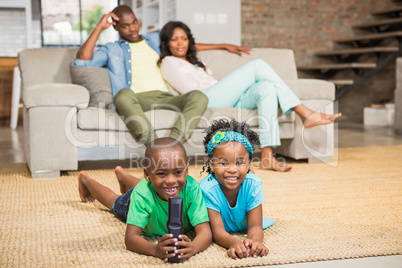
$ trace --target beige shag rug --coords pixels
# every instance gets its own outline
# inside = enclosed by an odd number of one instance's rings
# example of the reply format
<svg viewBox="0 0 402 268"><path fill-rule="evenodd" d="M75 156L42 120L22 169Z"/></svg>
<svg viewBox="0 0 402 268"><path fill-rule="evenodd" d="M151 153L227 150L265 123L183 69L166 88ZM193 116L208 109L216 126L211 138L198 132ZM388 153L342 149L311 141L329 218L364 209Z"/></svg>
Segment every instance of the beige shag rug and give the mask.
<svg viewBox="0 0 402 268"><path fill-rule="evenodd" d="M339 161L331 164L316 164L294 163L292 172L286 173L270 172L255 170L262 180L266 200L263 205L264 216L274 219L276 223L265 231L265 242L271 251L268 256L261 258L248 258L240 260L233 260L227 257L225 248L213 244L205 251L178 265L189 267L234 267L263 265L398 254L402 254L402 146L349 148L339 150ZM137 254L126 250L124 244L125 224L121 223L99 203L89 204L80 202L77 189L77 172L68 172L58 179L49 179L37 180L31 179L25 164L0 165L0 267L75 267L166 266L165 262L156 258ZM118 186L112 169L103 169L101 164L98 170L89 170L89 175L118 192ZM190 167L190 174L198 180L202 178L199 172L201 168ZM134 176L141 176L141 169L129 169ZM235 234L241 237L245 234Z"/></svg>

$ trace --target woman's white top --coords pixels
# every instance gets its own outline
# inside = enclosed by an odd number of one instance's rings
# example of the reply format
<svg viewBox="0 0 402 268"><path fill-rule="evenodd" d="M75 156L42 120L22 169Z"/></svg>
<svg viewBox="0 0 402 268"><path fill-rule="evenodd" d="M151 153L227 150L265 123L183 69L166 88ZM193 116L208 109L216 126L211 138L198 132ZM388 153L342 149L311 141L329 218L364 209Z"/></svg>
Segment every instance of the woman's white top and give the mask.
<svg viewBox="0 0 402 268"><path fill-rule="evenodd" d="M161 69L162 77L177 91L182 94L184 94L194 90L199 90L201 91L213 85L218 81L213 77L212 72L209 68L204 69L204 68L195 66L188 62L174 56L168 56L163 59L161 65Z"/></svg>

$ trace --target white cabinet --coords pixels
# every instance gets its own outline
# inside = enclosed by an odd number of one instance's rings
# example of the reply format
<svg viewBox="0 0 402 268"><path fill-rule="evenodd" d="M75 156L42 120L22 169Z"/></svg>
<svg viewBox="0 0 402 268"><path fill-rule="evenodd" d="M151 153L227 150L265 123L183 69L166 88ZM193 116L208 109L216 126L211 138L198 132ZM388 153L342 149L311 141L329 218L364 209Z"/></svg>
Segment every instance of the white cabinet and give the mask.
<svg viewBox="0 0 402 268"><path fill-rule="evenodd" d="M181 20L189 26L197 42L202 43L228 43L241 45L241 0L150 0L133 0L132 5L134 11L137 17L141 19L142 23L142 35L154 31L159 31L165 23L171 20Z"/></svg>

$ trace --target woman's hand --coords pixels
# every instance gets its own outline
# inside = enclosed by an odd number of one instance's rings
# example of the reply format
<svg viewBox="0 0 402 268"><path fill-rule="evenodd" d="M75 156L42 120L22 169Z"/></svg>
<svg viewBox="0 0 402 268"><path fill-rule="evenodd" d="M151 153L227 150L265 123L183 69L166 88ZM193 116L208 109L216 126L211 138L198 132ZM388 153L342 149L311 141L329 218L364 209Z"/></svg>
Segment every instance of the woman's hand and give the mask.
<svg viewBox="0 0 402 268"><path fill-rule="evenodd" d="M249 249L249 255L254 257L258 257L258 256L262 257L267 255L269 251L269 250L263 243L255 241L251 239L245 239L243 242L245 246Z"/></svg>
<svg viewBox="0 0 402 268"><path fill-rule="evenodd" d="M169 244L173 244L177 242L177 239L172 237L174 236L171 234L165 234L167 235L163 235L158 241L155 254L154 256L161 258L161 259L174 257L177 254L173 252L176 250L176 247L172 246L169 246ZM169 253L169 251L171 251L174 253Z"/></svg>
<svg viewBox="0 0 402 268"><path fill-rule="evenodd" d="M225 47L225 49L229 52L236 54L240 56L242 55L242 51L243 52L247 54L250 54L251 49L247 47L238 46L229 44L226 44Z"/></svg>
<svg viewBox="0 0 402 268"><path fill-rule="evenodd" d="M242 240L237 239L235 243L232 244L229 248L227 252L228 256L234 259L240 258L244 258L249 256L249 248L245 246L245 245Z"/></svg>
<svg viewBox="0 0 402 268"><path fill-rule="evenodd" d="M194 249L194 245L190 238L187 236L183 234L181 234L178 238L182 240L177 242L176 241L175 246L180 246L181 248L177 250L175 250L175 252L178 256L178 258L183 259L187 259L194 255L195 253Z"/></svg>

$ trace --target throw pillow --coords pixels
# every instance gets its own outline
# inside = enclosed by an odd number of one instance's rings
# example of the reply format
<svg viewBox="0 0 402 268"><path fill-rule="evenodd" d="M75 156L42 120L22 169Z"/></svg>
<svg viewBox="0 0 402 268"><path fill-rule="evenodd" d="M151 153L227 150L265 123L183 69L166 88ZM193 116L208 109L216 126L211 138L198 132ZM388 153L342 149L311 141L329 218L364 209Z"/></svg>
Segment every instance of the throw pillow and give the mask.
<svg viewBox="0 0 402 268"><path fill-rule="evenodd" d="M70 74L72 79L72 83L83 86L89 91L90 97L89 103L89 107L105 107L112 110L113 103L112 88L110 79L108 71L104 68L96 67L79 67L74 65L74 63L71 63L70 68Z"/></svg>

